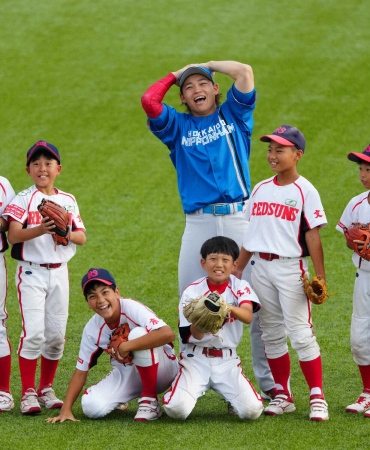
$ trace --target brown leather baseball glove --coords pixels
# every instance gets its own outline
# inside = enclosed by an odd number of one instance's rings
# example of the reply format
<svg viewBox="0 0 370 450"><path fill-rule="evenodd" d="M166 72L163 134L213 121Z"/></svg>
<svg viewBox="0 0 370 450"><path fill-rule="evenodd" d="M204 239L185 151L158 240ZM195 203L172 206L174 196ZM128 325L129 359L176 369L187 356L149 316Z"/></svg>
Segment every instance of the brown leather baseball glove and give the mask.
<svg viewBox="0 0 370 450"><path fill-rule="evenodd" d="M317 304L321 304L325 302L328 297L327 289L325 280L323 276L314 276L310 282L309 278L306 272L303 279L304 286L304 290L307 296L312 303Z"/></svg>
<svg viewBox="0 0 370 450"><path fill-rule="evenodd" d="M350 248L354 250L360 257L370 262L370 223L365 224L356 222L357 223L352 223L349 227L344 229L344 234L348 244Z"/></svg>
<svg viewBox="0 0 370 450"><path fill-rule="evenodd" d="M131 352L126 356L122 358L119 352L118 348L122 342L128 342L128 336L130 332L129 324L125 323L118 327L113 333L110 340L108 347L109 352L111 356L119 362L123 364L132 364L132 360L133 358Z"/></svg>
<svg viewBox="0 0 370 450"><path fill-rule="evenodd" d="M224 322L228 315L228 306L222 296L217 292L211 292L205 296L199 297L191 301L183 309L183 313L185 317L190 323L194 323L195 328L204 333L211 332L209 333L216 334L222 327Z"/></svg>
<svg viewBox="0 0 370 450"><path fill-rule="evenodd" d="M53 230L55 234L52 235L55 245L60 245L67 246L69 241L70 232L69 223L69 217L68 212L65 208L54 202L50 200L43 198L41 202L38 206L38 209L42 217L48 217L49 219L54 221L55 227Z"/></svg>

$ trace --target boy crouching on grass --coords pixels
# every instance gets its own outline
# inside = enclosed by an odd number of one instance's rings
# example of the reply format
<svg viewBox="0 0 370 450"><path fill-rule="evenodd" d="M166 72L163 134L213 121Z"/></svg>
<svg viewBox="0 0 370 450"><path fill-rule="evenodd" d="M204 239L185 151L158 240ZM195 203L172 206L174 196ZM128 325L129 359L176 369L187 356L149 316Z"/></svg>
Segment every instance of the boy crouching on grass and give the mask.
<svg viewBox="0 0 370 450"><path fill-rule="evenodd" d="M212 389L222 395L230 406L229 410L243 419L255 420L260 416L263 410L262 400L244 374L236 349L242 338L244 324L252 321L254 312L260 308L259 300L247 282L239 279L230 274L236 269L239 252L239 248L235 241L227 237L217 236L206 241L201 248L201 265L208 275L195 281L185 289L181 298L179 308L179 332L184 348L181 353L180 370L169 391L164 395L163 400L165 412L172 418L181 419L186 419L196 405L197 399L203 395L207 390ZM203 333L196 328L196 324L189 323L183 313L183 307L193 299L204 296L215 291L222 295L229 307L229 315L221 329L214 335L210 333Z"/></svg>
<svg viewBox="0 0 370 450"><path fill-rule="evenodd" d="M118 348L119 357L123 360L131 351L133 363L123 364L111 358L112 371L102 380L85 391L81 401L84 414L91 418L100 418L105 416L127 402L138 397L139 407L134 420L139 421L150 421L158 419L162 414L158 399L158 393L164 392L171 384L178 371L178 362L174 352L172 342L176 338L171 328L152 311L143 304L133 299L122 298L113 276L107 270L100 268L91 268L82 280L82 289L89 308L96 313L88 322L83 331L76 368L69 383L63 407L57 417L46 419L50 423L69 420L76 421L72 411L72 407L84 386L90 369L97 364L98 357L104 352L110 354L108 347L112 334L121 324L128 324L130 331L127 342L121 343Z"/></svg>

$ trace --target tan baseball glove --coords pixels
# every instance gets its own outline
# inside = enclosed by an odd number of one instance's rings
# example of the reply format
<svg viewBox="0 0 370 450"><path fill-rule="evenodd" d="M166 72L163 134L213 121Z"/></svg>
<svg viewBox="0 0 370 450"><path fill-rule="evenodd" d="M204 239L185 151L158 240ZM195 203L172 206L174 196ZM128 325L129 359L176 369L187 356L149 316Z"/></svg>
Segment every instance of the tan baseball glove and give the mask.
<svg viewBox="0 0 370 450"><path fill-rule="evenodd" d="M123 358L120 355L118 348L122 342L128 342L128 336L130 332L129 325L126 323L118 327L113 333L110 340L108 347L109 352L111 356L119 362L123 364L128 364L132 365L132 360L133 358L131 352Z"/></svg>
<svg viewBox="0 0 370 450"><path fill-rule="evenodd" d="M327 289L325 280L323 276L314 276L310 282L309 278L306 272L303 279L304 286L304 290L306 294L310 301L314 304L321 304L325 302L328 297Z"/></svg>
<svg viewBox="0 0 370 450"><path fill-rule="evenodd" d="M360 257L370 262L370 223L365 224L356 222L357 223L352 223L349 227L344 229L344 234L348 244L350 248L354 250Z"/></svg>
<svg viewBox="0 0 370 450"><path fill-rule="evenodd" d="M69 217L68 212L65 208L54 202L50 200L43 198L41 202L38 206L38 209L42 217L48 217L49 219L54 221L55 227L53 230L55 234L52 235L55 245L60 245L67 246L69 241L70 231L68 224L69 224Z"/></svg>
<svg viewBox="0 0 370 450"><path fill-rule="evenodd" d="M229 313L228 305L223 298L218 292L211 292L205 296L199 297L189 302L183 309L184 317L191 323L193 323L196 329L204 333L210 333L215 334L222 328L223 324Z"/></svg>

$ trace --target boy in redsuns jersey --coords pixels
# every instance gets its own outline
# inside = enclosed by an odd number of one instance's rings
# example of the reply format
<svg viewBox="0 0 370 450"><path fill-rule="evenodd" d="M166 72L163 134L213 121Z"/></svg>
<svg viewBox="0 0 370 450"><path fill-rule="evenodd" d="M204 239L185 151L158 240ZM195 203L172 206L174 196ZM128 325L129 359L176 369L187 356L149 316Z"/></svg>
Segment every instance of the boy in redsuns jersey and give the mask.
<svg viewBox="0 0 370 450"><path fill-rule="evenodd" d="M268 143L267 160L275 176L258 183L253 190L246 214L248 226L244 239L238 266L239 276L247 263L251 260L251 283L262 305L258 313L266 355L276 384L277 394L264 411L266 415L277 415L294 412L296 408L290 388L290 360L287 343L288 336L292 347L297 352L301 369L308 385L310 396L310 408L309 419L313 421L324 421L329 419L328 407L323 393L322 363L320 349L313 331L311 304L304 291L303 278L308 271L308 257L310 257L316 275L325 278L324 255L319 231L327 223L325 214L318 191L309 181L298 173L297 164L304 155L306 144L303 134L296 128L289 125L282 125L270 135L261 136L260 141Z"/></svg>
<svg viewBox="0 0 370 450"><path fill-rule="evenodd" d="M75 197L54 187L55 180L62 170L59 151L54 145L44 141L37 141L26 153L26 171L35 183L31 187L22 191L10 202L4 213L9 222L8 240L12 245L11 256L18 261L15 278L17 293L22 319L22 330L19 343L18 354L22 388L21 413L25 415L41 413L41 405L49 409L60 408L64 403L56 397L52 386L59 362L63 354L68 313L69 295L69 279L67 263L75 254L77 245L82 245L86 242L85 230ZM67 209L70 218L69 222L70 232L68 244L55 246L53 238L55 224L47 217L43 219L37 208L43 198L51 200ZM37 391L35 384L36 369L39 358L41 359L40 379Z"/></svg>

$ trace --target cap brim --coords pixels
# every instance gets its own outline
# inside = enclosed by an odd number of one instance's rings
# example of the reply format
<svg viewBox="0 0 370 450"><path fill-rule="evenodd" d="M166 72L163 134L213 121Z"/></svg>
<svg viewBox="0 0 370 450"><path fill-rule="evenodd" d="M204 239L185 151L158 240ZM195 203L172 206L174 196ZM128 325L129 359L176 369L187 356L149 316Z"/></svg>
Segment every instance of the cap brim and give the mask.
<svg viewBox="0 0 370 450"><path fill-rule="evenodd" d="M265 142L270 142L271 140L285 146L295 146L295 144L289 141L288 140L276 135L265 135L261 137L260 136L260 141Z"/></svg>
<svg viewBox="0 0 370 450"><path fill-rule="evenodd" d="M100 277L94 277L96 278L91 278L86 281L82 287L82 291L84 292L86 285L93 281L98 281L109 286L113 285L113 283L104 279L98 278Z"/></svg>
<svg viewBox="0 0 370 450"><path fill-rule="evenodd" d="M370 163L370 157L361 153L356 153L352 152L347 155L347 158L351 161L359 163L363 162Z"/></svg>

